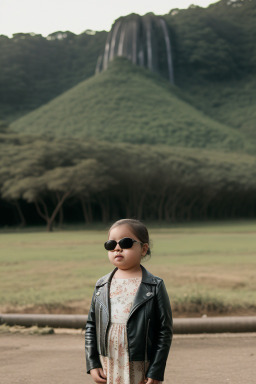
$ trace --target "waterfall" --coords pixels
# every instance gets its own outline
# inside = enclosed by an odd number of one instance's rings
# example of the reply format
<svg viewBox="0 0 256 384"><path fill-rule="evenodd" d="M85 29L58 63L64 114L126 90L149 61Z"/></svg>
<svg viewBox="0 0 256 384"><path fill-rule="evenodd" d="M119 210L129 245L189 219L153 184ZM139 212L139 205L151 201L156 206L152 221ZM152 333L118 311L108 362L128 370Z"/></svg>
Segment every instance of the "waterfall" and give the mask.
<svg viewBox="0 0 256 384"><path fill-rule="evenodd" d="M109 61L113 60L114 56L114 52L116 43L116 39L119 28L121 24L120 21L116 23L114 29L111 41L110 50Z"/></svg>
<svg viewBox="0 0 256 384"><path fill-rule="evenodd" d="M153 71L152 51L151 34L151 24L149 20L147 20L146 23L146 35L147 53L147 65L149 69Z"/></svg>
<svg viewBox="0 0 256 384"><path fill-rule="evenodd" d="M163 30L166 46L166 50L168 67L169 79L171 83L174 83L174 79L172 61L171 50L171 46L168 32L165 20L164 19L160 19L160 24Z"/></svg>
<svg viewBox="0 0 256 384"><path fill-rule="evenodd" d="M95 74L98 74L99 73L101 69L103 56L101 55L100 55L97 60L96 68L95 70Z"/></svg>
<svg viewBox="0 0 256 384"><path fill-rule="evenodd" d="M134 20L133 25L133 30L132 47L132 60L133 64L136 64L137 62L137 24Z"/></svg>
<svg viewBox="0 0 256 384"><path fill-rule="evenodd" d="M144 66L144 53L142 48L141 48L138 55L139 63L140 66Z"/></svg>
<svg viewBox="0 0 256 384"><path fill-rule="evenodd" d="M118 56L122 56L123 54L123 48L125 35L126 29L126 24L123 24L122 26L120 38L118 48L118 52L117 54Z"/></svg>
<svg viewBox="0 0 256 384"><path fill-rule="evenodd" d="M113 34L109 33L107 39L105 46L104 58L103 59L103 70L107 69L109 58L109 53L110 45L111 35Z"/></svg>
<svg viewBox="0 0 256 384"><path fill-rule="evenodd" d="M131 14L126 17L118 19L108 34L103 54L98 59L95 72L97 73L108 68L108 63L113 60L116 56L124 56L135 64L146 67L150 70L168 78L171 83L174 83L174 79L172 62L171 43L166 22L163 18L150 14L144 16L140 16L135 14Z"/></svg>

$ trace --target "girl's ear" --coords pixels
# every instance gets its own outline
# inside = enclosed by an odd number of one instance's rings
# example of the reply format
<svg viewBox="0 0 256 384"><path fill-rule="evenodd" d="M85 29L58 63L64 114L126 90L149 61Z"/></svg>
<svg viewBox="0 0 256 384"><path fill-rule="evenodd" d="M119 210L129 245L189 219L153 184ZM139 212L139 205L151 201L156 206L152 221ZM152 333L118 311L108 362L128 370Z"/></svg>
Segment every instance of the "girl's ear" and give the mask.
<svg viewBox="0 0 256 384"><path fill-rule="evenodd" d="M144 243L142 246L142 255L143 257L146 256L147 252L149 248L149 247L148 243Z"/></svg>

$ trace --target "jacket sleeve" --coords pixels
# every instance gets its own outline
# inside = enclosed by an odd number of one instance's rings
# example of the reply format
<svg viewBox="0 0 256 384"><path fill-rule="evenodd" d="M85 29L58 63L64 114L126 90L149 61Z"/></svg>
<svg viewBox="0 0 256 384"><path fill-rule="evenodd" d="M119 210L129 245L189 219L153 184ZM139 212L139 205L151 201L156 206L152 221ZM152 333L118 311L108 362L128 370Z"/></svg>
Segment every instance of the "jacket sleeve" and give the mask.
<svg viewBox="0 0 256 384"><path fill-rule="evenodd" d="M85 329L85 351L86 359L87 373L89 374L91 369L97 368L101 368L102 366L100 361L99 354L97 348L96 324L95 315L95 296L96 290L95 288L93 295L90 309Z"/></svg>
<svg viewBox="0 0 256 384"><path fill-rule="evenodd" d="M164 379L164 374L166 363L168 356L172 340L173 332L173 326L171 306L164 282L162 281L160 284L156 297L157 325L155 331L156 331L156 335L153 342L151 359L149 367L146 376L153 379L161 381L165 380Z"/></svg>

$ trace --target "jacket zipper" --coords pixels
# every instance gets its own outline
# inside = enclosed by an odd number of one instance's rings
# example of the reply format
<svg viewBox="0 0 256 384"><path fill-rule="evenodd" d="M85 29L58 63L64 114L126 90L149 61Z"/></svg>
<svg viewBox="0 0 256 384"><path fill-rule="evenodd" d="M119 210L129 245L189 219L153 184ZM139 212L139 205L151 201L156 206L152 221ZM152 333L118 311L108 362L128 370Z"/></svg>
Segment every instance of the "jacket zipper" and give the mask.
<svg viewBox="0 0 256 384"><path fill-rule="evenodd" d="M136 306L137 307L134 307L132 311L129 315L126 323L126 328L128 323L128 322L130 319L132 315L137 309L143 305L149 300L153 297L152 296L150 297ZM129 339L127 336L128 344L128 348L129 358L129 362L130 360L130 350L129 343ZM148 321L148 325L147 330L149 326L150 319ZM127 329L127 335L128 337L128 327ZM144 372L145 370L145 363L144 365Z"/></svg>
<svg viewBox="0 0 256 384"><path fill-rule="evenodd" d="M149 329L150 319L148 319L147 327L146 332L145 350L144 366L144 379L146 379L146 370L147 354L147 347L148 333Z"/></svg>
<svg viewBox="0 0 256 384"><path fill-rule="evenodd" d="M101 334L101 306L100 304L99 319L99 342L98 340L99 344L100 354L102 354L100 342Z"/></svg>
<svg viewBox="0 0 256 384"><path fill-rule="evenodd" d="M107 356L107 331L109 324L109 320L104 332L103 345L103 349L101 349L101 341L100 343L101 337L101 313L103 309L101 304L100 306L99 315L99 346L100 354L104 356Z"/></svg>
<svg viewBox="0 0 256 384"><path fill-rule="evenodd" d="M105 329L104 336L104 342L105 352L105 356L107 356L107 333L109 322L108 323Z"/></svg>
<svg viewBox="0 0 256 384"><path fill-rule="evenodd" d="M108 284L108 321L107 325L105 329L104 338L105 355L106 357L107 355L107 333L109 326L111 317L111 313L110 296L110 284Z"/></svg>

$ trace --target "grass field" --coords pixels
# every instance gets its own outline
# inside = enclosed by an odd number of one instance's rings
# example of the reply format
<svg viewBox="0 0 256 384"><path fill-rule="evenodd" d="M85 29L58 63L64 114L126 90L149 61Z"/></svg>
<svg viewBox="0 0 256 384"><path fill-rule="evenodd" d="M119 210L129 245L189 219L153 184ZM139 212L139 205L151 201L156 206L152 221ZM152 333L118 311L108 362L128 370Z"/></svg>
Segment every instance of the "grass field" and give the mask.
<svg viewBox="0 0 256 384"><path fill-rule="evenodd" d="M153 243L151 260L144 262L145 267L158 276L164 278L174 311L174 315L231 314L256 314L256 221L247 222L194 224L164 227L156 224L149 225L150 233ZM112 270L112 266L102 245L106 238L106 230L96 226L90 229L78 228L46 233L44 229L15 231L9 233L3 229L0 233L0 312L87 313L95 283L98 278Z"/></svg>

